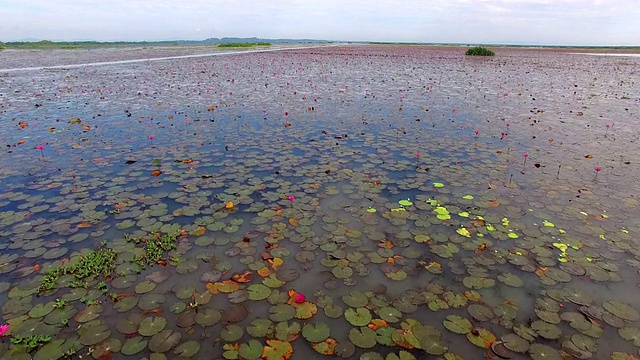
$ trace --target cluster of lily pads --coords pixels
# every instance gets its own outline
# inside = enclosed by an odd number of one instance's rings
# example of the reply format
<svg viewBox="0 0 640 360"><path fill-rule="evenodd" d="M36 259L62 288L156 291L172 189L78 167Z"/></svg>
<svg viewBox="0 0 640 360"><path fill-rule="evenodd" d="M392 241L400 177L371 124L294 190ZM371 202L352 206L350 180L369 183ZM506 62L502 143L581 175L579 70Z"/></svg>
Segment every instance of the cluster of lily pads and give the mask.
<svg viewBox="0 0 640 360"><path fill-rule="evenodd" d="M7 296L0 310L13 342L0 343L0 359L54 359L67 357L172 359L209 358L277 360L310 356L393 360L432 357L449 360L481 357L559 359L563 357L631 359L637 351L639 318L635 298L619 291L640 268L640 253L633 247L638 228L626 224L632 216L602 205L595 186L581 184L578 199L570 188L577 180L560 181L542 170L534 174L515 160L531 179L518 175L510 182L514 149L526 138L512 133L503 139L473 135L473 127L482 125L450 109L445 97L430 98L438 79L404 78L402 88L386 91L395 83L384 70L373 74L372 91L337 81L333 73L359 69L339 53L326 57L305 52L290 57L321 56L339 63L323 83L249 86L252 81L227 81L212 91L193 86L181 93L183 103L169 106L155 99L146 107L120 108L110 101L100 102L100 115L86 113L58 115L59 110L42 107L16 114L17 130L10 133L12 144L1 168L0 234L12 240L0 245L0 296ZM197 85L209 71L249 79L248 68L284 60L260 57L180 68ZM87 69L42 74L70 86L89 78L101 80ZM141 82L135 104L152 100L153 86ZM46 139L33 162L25 146L38 137ZM201 91L207 102L183 111L182 105ZM281 77L269 74L265 81L289 81L290 56ZM371 49L375 65L386 61L389 50ZM302 88L318 86L323 97L299 92ZM406 54L396 54L394 61L411 64ZM124 96L118 88L98 95ZM633 208L633 199L621 199L623 206ZM436 106L424 107L424 98L432 99ZM123 158L121 138L129 145ZM217 90L216 107L208 103ZM51 156L64 150L66 159ZM537 153L530 149L532 168Z"/></svg>

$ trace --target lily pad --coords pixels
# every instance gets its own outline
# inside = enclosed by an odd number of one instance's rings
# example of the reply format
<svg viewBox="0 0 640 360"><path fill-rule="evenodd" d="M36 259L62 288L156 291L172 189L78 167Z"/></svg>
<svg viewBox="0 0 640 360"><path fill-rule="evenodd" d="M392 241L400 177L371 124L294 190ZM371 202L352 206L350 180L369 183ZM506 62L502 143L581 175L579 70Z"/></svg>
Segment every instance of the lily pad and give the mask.
<svg viewBox="0 0 640 360"><path fill-rule="evenodd" d="M270 311L269 319L275 322L281 322L291 320L295 316L296 312L295 308L290 305L286 304L277 304L279 305L272 306L269 311Z"/></svg>
<svg viewBox="0 0 640 360"><path fill-rule="evenodd" d="M530 356L534 360L562 360L563 358L559 351L549 346L542 344L535 343L530 346L529 351Z"/></svg>
<svg viewBox="0 0 640 360"><path fill-rule="evenodd" d="M181 344L177 347L174 349L173 354L177 355L184 358L192 357L198 353L200 349L200 343L196 341L192 340Z"/></svg>
<svg viewBox="0 0 640 360"><path fill-rule="evenodd" d="M472 323L467 319L457 315L448 315L443 323L444 327L453 332L459 334L466 334L470 332L473 328Z"/></svg>
<svg viewBox="0 0 640 360"><path fill-rule="evenodd" d="M224 340L228 342L234 342L238 340L243 336L244 332L243 328L239 326L234 324L230 324L223 328L220 332L220 337Z"/></svg>
<svg viewBox="0 0 640 360"><path fill-rule="evenodd" d="M322 342L330 336L330 328L326 323L322 322L318 322L314 324L306 324L302 329L302 336L308 341L314 343Z"/></svg>
<svg viewBox="0 0 640 360"><path fill-rule="evenodd" d="M272 289L262 284L251 284L247 289L247 296L249 300L258 301L264 300L264 299L268 298L272 291Z"/></svg>
<svg viewBox="0 0 640 360"><path fill-rule="evenodd" d="M203 327L213 326L221 320L222 316L221 312L219 310L211 308L202 308L198 310L195 316L195 322L199 325Z"/></svg>
<svg viewBox="0 0 640 360"><path fill-rule="evenodd" d="M262 318L257 318L252 320L250 325L246 329L248 334L253 337L266 337L273 332L273 323L271 320Z"/></svg>
<svg viewBox="0 0 640 360"><path fill-rule="evenodd" d="M92 326L85 330L79 338L79 342L84 345L88 346L97 344L107 339L111 335L111 331L110 331L108 326L104 324L100 324L98 325Z"/></svg>
<svg viewBox="0 0 640 360"><path fill-rule="evenodd" d="M120 351L123 355L134 355L144 350L147 346L148 342L145 338L140 336L137 336L132 338L127 339L123 345Z"/></svg>
<svg viewBox="0 0 640 360"><path fill-rule="evenodd" d="M262 354L262 358L266 360L285 360L290 359L293 353L293 349L290 342L272 339L266 341L266 346L264 346Z"/></svg>
<svg viewBox="0 0 640 360"><path fill-rule="evenodd" d="M181 332L176 332L170 329L165 329L154 335L150 340L148 345L150 350L154 352L164 353L168 351L177 345L181 339Z"/></svg>
<svg viewBox="0 0 640 360"><path fill-rule="evenodd" d="M614 315L626 320L631 321L636 321L640 319L640 314L634 308L629 305L615 300L611 300L603 303L603 307L608 311Z"/></svg>
<svg viewBox="0 0 640 360"><path fill-rule="evenodd" d="M349 339L354 345L358 347L367 349L368 348L373 348L377 344L376 337L376 332L368 327L359 327L357 328L352 328L349 332Z"/></svg>
<svg viewBox="0 0 640 360"><path fill-rule="evenodd" d="M238 350L238 354L240 358L248 360L257 360L261 357L263 350L263 346L258 340L251 339L248 343L244 343L239 346Z"/></svg>
<svg viewBox="0 0 640 360"><path fill-rule="evenodd" d="M488 330L483 328L476 327L466 334L468 340L473 344L481 348L487 349L490 348L491 344L496 341L496 337Z"/></svg>
<svg viewBox="0 0 640 360"><path fill-rule="evenodd" d="M365 326L372 320L372 316L369 310L365 308L360 308L354 309L349 307L344 313L345 318L351 325L356 326Z"/></svg>

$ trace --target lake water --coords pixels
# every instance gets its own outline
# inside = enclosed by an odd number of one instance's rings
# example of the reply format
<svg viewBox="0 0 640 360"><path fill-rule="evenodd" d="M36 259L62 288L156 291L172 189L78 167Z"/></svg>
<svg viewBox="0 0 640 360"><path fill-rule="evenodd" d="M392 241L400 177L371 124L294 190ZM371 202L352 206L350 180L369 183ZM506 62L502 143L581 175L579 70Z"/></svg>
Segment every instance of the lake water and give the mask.
<svg viewBox="0 0 640 360"><path fill-rule="evenodd" d="M495 58L468 58L461 48L418 46L340 46L208 56L204 49L155 49L28 52L3 52L0 82L0 132L5 143L0 160L0 321L10 325L0 344L0 359L59 359L66 354L101 359L295 359L313 356L371 359L479 359L483 358L542 359L633 359L638 355L640 290L638 146L639 59L632 57L586 57L556 50L500 49Z"/></svg>

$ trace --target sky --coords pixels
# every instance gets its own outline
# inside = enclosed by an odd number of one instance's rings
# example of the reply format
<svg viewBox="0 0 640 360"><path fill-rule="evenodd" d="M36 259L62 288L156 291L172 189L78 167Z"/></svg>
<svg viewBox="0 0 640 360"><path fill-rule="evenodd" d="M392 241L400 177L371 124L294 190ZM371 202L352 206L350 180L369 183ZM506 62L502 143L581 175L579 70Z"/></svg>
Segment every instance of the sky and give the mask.
<svg viewBox="0 0 640 360"><path fill-rule="evenodd" d="M640 1L635 0L371 0L170 0L0 0L0 41L48 40L59 41L77 41L81 40L114 41L200 40L213 37L305 38L344 41L377 41L478 44L583 45L640 45Z"/></svg>

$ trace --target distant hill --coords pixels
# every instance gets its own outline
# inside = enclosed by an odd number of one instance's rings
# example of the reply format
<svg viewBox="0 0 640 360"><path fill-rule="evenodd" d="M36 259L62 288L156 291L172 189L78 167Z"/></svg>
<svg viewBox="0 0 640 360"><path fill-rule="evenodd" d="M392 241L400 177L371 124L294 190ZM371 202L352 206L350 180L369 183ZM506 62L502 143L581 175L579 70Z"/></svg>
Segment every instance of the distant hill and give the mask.
<svg viewBox="0 0 640 360"><path fill-rule="evenodd" d="M210 45L230 43L260 43L283 44L327 43L331 43L332 41L325 40L307 39L271 39L252 37L248 38L232 37L225 37L221 38L208 38L204 40L179 40L175 42L179 44L204 45Z"/></svg>

